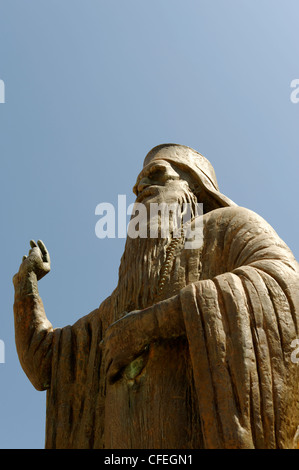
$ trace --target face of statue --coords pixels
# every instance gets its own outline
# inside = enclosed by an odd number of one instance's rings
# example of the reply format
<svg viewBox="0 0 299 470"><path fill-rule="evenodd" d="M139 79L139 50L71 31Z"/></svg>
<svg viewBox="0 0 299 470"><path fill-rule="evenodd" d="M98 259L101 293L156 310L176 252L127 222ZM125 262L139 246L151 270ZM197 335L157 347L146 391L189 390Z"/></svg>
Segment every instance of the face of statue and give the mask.
<svg viewBox="0 0 299 470"><path fill-rule="evenodd" d="M177 168L166 161L162 160L155 160L146 166L139 175L133 190L137 197L136 202L145 204L166 202L170 204L181 199L186 192L190 190L187 180L182 177L182 172Z"/></svg>
<svg viewBox="0 0 299 470"><path fill-rule="evenodd" d="M169 225L169 230L165 236L151 237L149 229L146 237L127 237L125 250L121 260L119 271L118 295L116 315L138 309L145 308L153 303L156 297L159 281L160 271L166 258L167 249L172 239L172 224L173 220L170 216ZM191 189L192 182L188 180L188 173L183 173L180 169L164 160L157 159L145 166L139 175L133 190L136 195L136 204L145 204L148 229L154 228L152 224L160 225L160 219L151 219L151 209L150 204L155 203L178 204L182 211L185 203L191 206L191 215L195 214L195 207L197 200ZM145 290L144 286L152 286Z"/></svg>

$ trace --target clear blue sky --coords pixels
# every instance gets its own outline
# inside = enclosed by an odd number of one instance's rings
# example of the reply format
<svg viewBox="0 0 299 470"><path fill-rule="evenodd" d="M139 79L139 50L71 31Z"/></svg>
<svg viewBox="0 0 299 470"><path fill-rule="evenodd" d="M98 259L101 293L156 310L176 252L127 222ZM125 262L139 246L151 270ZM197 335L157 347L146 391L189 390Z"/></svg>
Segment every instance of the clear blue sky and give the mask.
<svg viewBox="0 0 299 470"><path fill-rule="evenodd" d="M53 271L40 282L40 291L48 317L54 327L71 324L98 306L116 286L119 262L124 246L124 239L99 240L95 234L95 207L102 202L117 203L117 194L127 194L128 204L134 201L132 187L147 152L159 143L173 142L191 146L205 155L214 165L221 191L237 203L258 212L273 226L299 259L298 185L299 127L299 105L290 101L290 82L299 77L299 0L278 1L274 0L251 1L239 0L152 0L147 2L138 0L63 0L1 0L0 5L0 77L5 83L5 104L0 104L1 282L0 338L5 344L5 363L0 365L0 448L44 448L45 392L35 391L20 367L14 344L12 275L17 271L23 255L28 252L30 239L43 239L50 252Z"/></svg>

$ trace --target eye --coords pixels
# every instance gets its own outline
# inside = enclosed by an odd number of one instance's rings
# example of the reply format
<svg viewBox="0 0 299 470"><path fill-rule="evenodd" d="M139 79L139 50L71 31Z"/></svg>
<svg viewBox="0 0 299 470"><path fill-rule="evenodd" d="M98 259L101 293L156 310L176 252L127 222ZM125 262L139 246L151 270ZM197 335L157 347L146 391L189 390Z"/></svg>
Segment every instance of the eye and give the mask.
<svg viewBox="0 0 299 470"><path fill-rule="evenodd" d="M165 173L165 169L160 167L151 167L148 174L150 177L161 178L163 177Z"/></svg>
<svg viewBox="0 0 299 470"><path fill-rule="evenodd" d="M150 175L151 177L160 178L163 176L163 171L161 170L155 170L151 172L150 171Z"/></svg>

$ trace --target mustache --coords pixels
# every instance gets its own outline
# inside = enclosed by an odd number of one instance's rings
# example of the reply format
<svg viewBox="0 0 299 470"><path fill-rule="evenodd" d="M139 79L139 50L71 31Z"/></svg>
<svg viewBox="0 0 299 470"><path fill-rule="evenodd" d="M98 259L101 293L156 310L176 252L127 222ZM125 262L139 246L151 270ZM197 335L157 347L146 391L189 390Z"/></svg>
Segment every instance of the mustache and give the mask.
<svg viewBox="0 0 299 470"><path fill-rule="evenodd" d="M163 201L163 197L157 202L150 203L143 207L146 209L147 220L151 220L150 219L151 210L155 211L156 206L159 206L159 211L163 205L167 206L171 209L176 206L179 214L186 220L188 215L190 219L191 219L202 213L198 209L198 201L196 195L189 188L183 188L179 197L175 200L169 203ZM162 187L158 185L149 185L140 192L137 197L135 201L135 206L133 210L132 219L134 216L136 210L139 211L138 207L142 206L142 201L152 196L154 197L160 194L159 190Z"/></svg>
<svg viewBox="0 0 299 470"><path fill-rule="evenodd" d="M159 186L157 185L150 185L146 187L138 194L138 195L135 201L135 203L140 203L145 199L150 196L156 195L158 194Z"/></svg>

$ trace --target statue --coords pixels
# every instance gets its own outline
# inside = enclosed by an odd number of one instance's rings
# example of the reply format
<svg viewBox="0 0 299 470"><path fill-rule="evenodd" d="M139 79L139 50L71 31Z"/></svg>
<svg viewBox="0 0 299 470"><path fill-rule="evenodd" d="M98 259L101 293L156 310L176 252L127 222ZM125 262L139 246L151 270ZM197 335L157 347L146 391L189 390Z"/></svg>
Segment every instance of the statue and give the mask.
<svg viewBox="0 0 299 470"><path fill-rule="evenodd" d="M146 157L143 168L134 187L137 202L147 206L152 202L203 204L204 214L195 217L203 217L203 242L201 248L185 249L183 237L137 238L128 237L120 264L118 285L112 293L99 307L70 326L54 329L46 316L36 283L50 271L50 258L44 243L31 241L31 249L14 277L15 295L14 309L16 346L22 367L36 390L47 390L46 431L45 448L176 449L298 448L299 439L299 365L292 360L292 343L298 336L299 304L298 265L291 251L264 219L248 209L238 206L219 191L213 167L202 155L186 146L167 144L153 148Z"/></svg>

